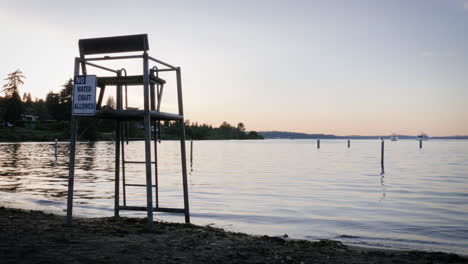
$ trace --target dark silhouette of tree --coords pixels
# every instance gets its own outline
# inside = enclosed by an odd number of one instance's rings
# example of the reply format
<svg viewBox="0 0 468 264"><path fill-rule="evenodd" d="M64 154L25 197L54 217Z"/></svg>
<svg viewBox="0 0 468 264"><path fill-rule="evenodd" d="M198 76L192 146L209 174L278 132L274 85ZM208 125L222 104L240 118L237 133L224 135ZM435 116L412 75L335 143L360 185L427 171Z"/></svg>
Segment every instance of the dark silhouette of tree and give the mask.
<svg viewBox="0 0 468 264"><path fill-rule="evenodd" d="M8 97L12 96L15 91L19 94L18 89L20 85L24 83L22 79L26 78L20 70L19 69L9 74L8 75L4 80L8 81L7 82L3 87L3 92L5 93L6 97Z"/></svg>
<svg viewBox="0 0 468 264"><path fill-rule="evenodd" d="M37 115L37 113L34 108L33 106L34 102L32 100L31 95L29 92L26 97L26 100L23 100L24 108L25 113L30 114Z"/></svg>
<svg viewBox="0 0 468 264"><path fill-rule="evenodd" d="M243 123L241 121L239 124L238 122L237 129L240 130L238 131L245 132L245 127Z"/></svg>
<svg viewBox="0 0 468 264"><path fill-rule="evenodd" d="M26 103L30 104L34 101L32 101L31 93L28 93L26 100Z"/></svg>
<svg viewBox="0 0 468 264"><path fill-rule="evenodd" d="M59 93L59 108L61 112L57 119L60 120L70 120L71 116L72 93L73 89L73 81L71 78L61 87L63 87L61 91Z"/></svg>
<svg viewBox="0 0 468 264"><path fill-rule="evenodd" d="M113 96L109 96L106 102L105 108L106 107L112 109L114 109L115 111L116 107L116 103L115 100Z"/></svg>
<svg viewBox="0 0 468 264"><path fill-rule="evenodd" d="M22 114L24 110L22 101L20 96L17 91L13 91L6 100L6 110L4 116L4 120L10 123L14 124L18 120L21 118L21 114Z"/></svg>
<svg viewBox="0 0 468 264"><path fill-rule="evenodd" d="M242 123L238 123L237 128L224 121L218 128L214 128L206 124L200 125L197 123L190 123L190 121L186 119L185 124L186 137L189 139L201 140L208 139L262 139L264 138L254 131L248 133L244 132L246 131L245 125ZM165 138L175 139L179 134L179 127L178 122L163 122L162 127L162 137Z"/></svg>
<svg viewBox="0 0 468 264"><path fill-rule="evenodd" d="M59 95L51 91L47 94L45 102L47 109L48 112L54 119L59 120L60 114Z"/></svg>
<svg viewBox="0 0 468 264"><path fill-rule="evenodd" d="M48 112L47 105L46 107L46 102L42 99L37 99L32 105L33 110L35 115L39 116L39 119L42 120L47 120L51 119L51 115Z"/></svg>
<svg viewBox="0 0 468 264"><path fill-rule="evenodd" d="M15 123L15 121L19 120L24 110L24 107L21 98L19 94L19 85L23 84L23 80L25 77L20 70L16 70L16 71L9 74L5 79L7 82L3 87L3 91L5 94L5 105L4 120L11 123Z"/></svg>
<svg viewBox="0 0 468 264"><path fill-rule="evenodd" d="M18 88L23 82L21 78L25 78L19 70L18 70L8 75L7 79L8 83L3 86L6 96L0 98L0 120L3 116L3 121L7 121L21 127L22 122L14 123L21 118L21 114L25 113L38 116L39 118L34 128L35 132L28 134L31 140L44 140L41 138L49 138L49 134L53 134L53 136L62 140L70 137L69 121L71 116L71 111L73 84L73 79L68 79L57 94L51 91L47 94L45 100L35 98L34 102L30 93L25 93L21 99ZM246 129L244 124L240 121L235 127L224 121L218 128L207 124L191 123L189 119L184 121L186 135L187 139L203 140L206 139L262 139L262 137L253 131L246 133ZM104 120L85 119L81 120L78 132L80 140L112 140L114 136L115 122L111 120ZM161 122L161 139L180 139L180 121L168 121L166 120ZM138 121L127 122L130 138L140 138L144 136L143 124ZM106 107L116 109L116 103L114 97L108 97ZM45 132L45 136L40 135Z"/></svg>
<svg viewBox="0 0 468 264"><path fill-rule="evenodd" d="M256 131L250 131L247 136L247 138L252 139L263 139L263 136L259 135Z"/></svg>
<svg viewBox="0 0 468 264"><path fill-rule="evenodd" d="M73 85L73 80L69 79L63 86L62 90L58 93L53 93L52 91L47 94L46 100L46 104L48 112L54 119L61 121L65 121L70 120L71 114L72 95Z"/></svg>
<svg viewBox="0 0 468 264"><path fill-rule="evenodd" d="M225 120L220 126L218 130L219 132L219 136L222 138L235 138L234 135L234 127L233 127L228 123Z"/></svg>
<svg viewBox="0 0 468 264"><path fill-rule="evenodd" d="M73 87L73 81L71 78L63 85L61 86L63 87L62 89L59 93L59 103L62 104L68 104L70 107L71 108L72 95Z"/></svg>
<svg viewBox="0 0 468 264"><path fill-rule="evenodd" d="M244 125L241 121L237 126L237 130L235 131L236 135L236 138L239 139L246 139L247 137L246 133L245 135L245 130L246 130Z"/></svg>

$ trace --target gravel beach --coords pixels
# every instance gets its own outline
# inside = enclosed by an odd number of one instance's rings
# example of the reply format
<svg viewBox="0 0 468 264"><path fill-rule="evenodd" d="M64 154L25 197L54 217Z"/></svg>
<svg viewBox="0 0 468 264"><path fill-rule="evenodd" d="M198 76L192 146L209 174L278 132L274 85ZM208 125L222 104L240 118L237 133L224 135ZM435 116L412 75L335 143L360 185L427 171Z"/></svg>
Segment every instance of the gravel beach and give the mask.
<svg viewBox="0 0 468 264"><path fill-rule="evenodd" d="M252 236L247 234L228 232L218 228L161 222L155 222L154 231L150 232L146 230L146 219L120 217L85 219L75 218L72 226L65 226L65 217L36 211L29 211L0 207L0 263L202 263L206 264L211 263L468 263L468 258L452 254L436 252L402 251L351 247L336 241L324 240L313 242L301 240L292 240L285 237Z"/></svg>

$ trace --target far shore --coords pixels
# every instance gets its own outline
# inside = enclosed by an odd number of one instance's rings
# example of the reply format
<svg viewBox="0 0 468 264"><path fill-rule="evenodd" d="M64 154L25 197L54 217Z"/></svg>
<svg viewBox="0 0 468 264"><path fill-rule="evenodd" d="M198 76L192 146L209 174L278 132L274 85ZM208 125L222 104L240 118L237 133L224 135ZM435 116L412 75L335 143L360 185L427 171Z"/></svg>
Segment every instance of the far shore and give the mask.
<svg viewBox="0 0 468 264"><path fill-rule="evenodd" d="M334 240L322 240L315 242L300 240L293 240L286 237L253 236L241 233L235 233L212 227L162 222L155 222L154 231L148 232L145 228L146 219L119 217L85 219L75 218L72 226L65 225L65 217L36 211L30 211L0 207L0 263L201 263L368 263L468 263L468 258L458 255L438 252L404 251L348 246Z"/></svg>

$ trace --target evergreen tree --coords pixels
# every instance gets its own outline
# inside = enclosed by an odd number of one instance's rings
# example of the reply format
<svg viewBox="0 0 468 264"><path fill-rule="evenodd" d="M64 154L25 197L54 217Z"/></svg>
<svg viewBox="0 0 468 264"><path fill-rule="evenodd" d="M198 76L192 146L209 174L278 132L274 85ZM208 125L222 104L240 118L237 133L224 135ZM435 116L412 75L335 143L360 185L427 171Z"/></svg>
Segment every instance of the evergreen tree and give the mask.
<svg viewBox="0 0 468 264"><path fill-rule="evenodd" d="M40 120L48 120L52 118L48 112L48 110L45 102L43 99L39 99L35 101L32 106L33 108L34 113L38 116Z"/></svg>
<svg viewBox="0 0 468 264"><path fill-rule="evenodd" d="M61 87L63 87L59 94L58 95L58 101L59 105L60 113L57 118L59 120L70 120L71 116L72 93L73 89L73 81L71 78Z"/></svg>
<svg viewBox="0 0 468 264"><path fill-rule="evenodd" d="M73 81L71 78L61 87L63 87L59 94L59 103L62 104L67 104L71 105L72 97L73 85Z"/></svg>
<svg viewBox="0 0 468 264"><path fill-rule="evenodd" d="M21 118L21 114L24 112L23 105L20 95L17 91L13 91L9 96L6 101L6 110L4 116L4 120L10 123L14 123Z"/></svg>
<svg viewBox="0 0 468 264"><path fill-rule="evenodd" d="M236 131L236 138L239 139L246 139L247 137L246 133L245 132L246 128L245 130L245 125L241 122L239 123L238 123Z"/></svg>
<svg viewBox="0 0 468 264"><path fill-rule="evenodd" d="M238 124L237 129L241 132L245 132L245 127L243 123L241 122L239 123Z"/></svg>
<svg viewBox="0 0 468 264"><path fill-rule="evenodd" d="M73 85L73 80L69 79L63 86L62 90L58 93L53 93L52 91L47 94L46 100L46 104L48 112L51 116L57 120L62 121L70 120L71 114L72 95Z"/></svg>
<svg viewBox="0 0 468 264"><path fill-rule="evenodd" d="M6 79L7 83L3 86L3 90L2 90L5 94L5 103L6 108L4 112L4 120L11 123L15 123L15 121L19 120L24 110L23 103L19 94L19 87L23 82L22 78L26 78L20 70L16 70L16 71L9 74Z"/></svg>
<svg viewBox="0 0 468 264"><path fill-rule="evenodd" d="M233 139L235 138L234 127L233 127L228 123L225 120L220 126L218 130L219 132L219 137L222 138L228 138Z"/></svg>
<svg viewBox="0 0 468 264"><path fill-rule="evenodd" d="M33 103L32 98L30 93L28 93L26 98L25 105L27 107L31 107Z"/></svg>
<svg viewBox="0 0 468 264"><path fill-rule="evenodd" d="M59 95L51 91L47 94L45 104L46 104L47 110L50 115L57 120L59 120L60 114Z"/></svg>
<svg viewBox="0 0 468 264"><path fill-rule="evenodd" d="M115 110L116 108L116 104L115 100L113 96L109 96L107 99L107 101L105 107L107 107L107 108Z"/></svg>
<svg viewBox="0 0 468 264"><path fill-rule="evenodd" d="M19 97L19 93L18 89L20 85L24 83L23 80L25 77L22 72L19 69L15 71L9 74L8 74L7 78L3 79L7 81L7 84L4 85L2 90L5 94L7 98L8 97L12 96L15 91L17 92Z"/></svg>

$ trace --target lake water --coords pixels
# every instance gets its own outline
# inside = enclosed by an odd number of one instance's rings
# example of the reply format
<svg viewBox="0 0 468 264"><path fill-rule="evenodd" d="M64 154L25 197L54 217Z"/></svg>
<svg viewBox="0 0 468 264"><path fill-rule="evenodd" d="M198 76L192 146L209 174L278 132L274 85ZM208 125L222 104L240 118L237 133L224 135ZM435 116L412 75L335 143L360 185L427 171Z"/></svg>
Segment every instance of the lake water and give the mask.
<svg viewBox="0 0 468 264"><path fill-rule="evenodd" d="M320 149L316 148L316 140L266 140L261 141L194 141L193 167L189 165L189 192L192 223L202 225L210 224L229 230L261 235L288 235L292 238L303 238L313 240L324 238L339 240L345 243L406 249L434 250L468 255L468 140L426 140L420 150L416 140L385 141L385 173L381 176L380 159L380 140L352 140L348 150L346 140L322 140ZM0 204L18 208L35 209L64 214L66 206L69 144L59 143L59 158L55 160L53 143L1 143L0 148ZM77 143L74 215L84 217L113 216L114 142ZM160 206L183 208L179 144L175 141L164 141L159 145L160 179ZM127 187L127 205L145 206L145 188ZM127 169L127 183L144 183L144 164L128 164ZM126 160L144 160L144 142L130 142L126 147ZM156 213L155 218L167 221L184 222L183 214ZM145 216L144 212L127 212L121 214L128 216Z"/></svg>

